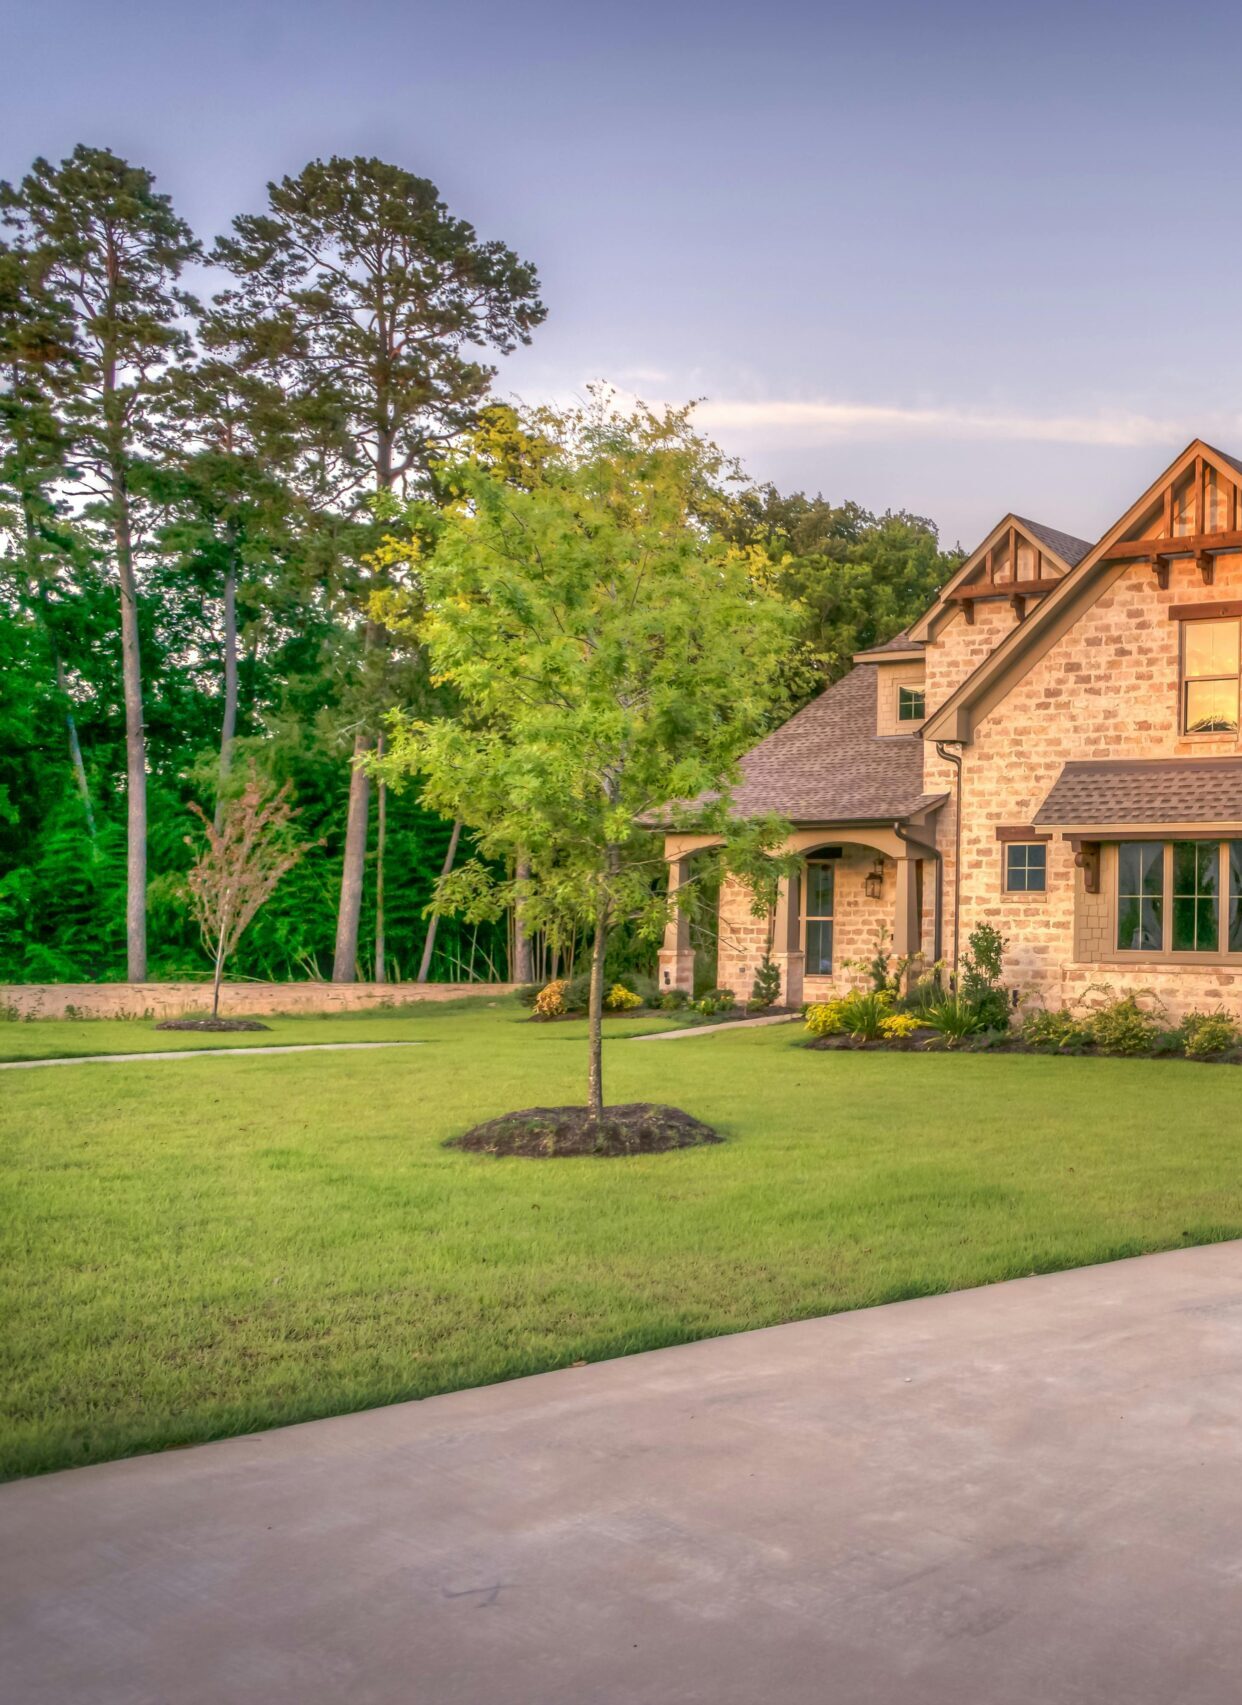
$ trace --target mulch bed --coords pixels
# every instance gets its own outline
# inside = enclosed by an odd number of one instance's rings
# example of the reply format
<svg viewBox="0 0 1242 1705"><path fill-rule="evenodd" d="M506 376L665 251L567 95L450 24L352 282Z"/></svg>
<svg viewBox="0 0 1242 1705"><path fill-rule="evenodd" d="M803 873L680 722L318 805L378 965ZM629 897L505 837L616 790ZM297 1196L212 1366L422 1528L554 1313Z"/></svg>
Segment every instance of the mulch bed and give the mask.
<svg viewBox="0 0 1242 1705"><path fill-rule="evenodd" d="M608 1157L655 1153L721 1142L722 1138L708 1126L677 1108L637 1102L607 1107L601 1122L593 1122L585 1106L537 1107L510 1113L484 1123L447 1142L445 1146L478 1153L535 1158L575 1156Z"/></svg>
<svg viewBox="0 0 1242 1705"><path fill-rule="evenodd" d="M904 1038L866 1041L843 1034L812 1038L805 1042L804 1046L809 1049L839 1051L925 1051L943 1046L939 1033L929 1028L919 1030Z"/></svg>
<svg viewBox="0 0 1242 1705"><path fill-rule="evenodd" d="M207 1018L203 1019L175 1019L160 1022L153 1027L159 1031L182 1031L226 1033L268 1031L271 1027L254 1019Z"/></svg>

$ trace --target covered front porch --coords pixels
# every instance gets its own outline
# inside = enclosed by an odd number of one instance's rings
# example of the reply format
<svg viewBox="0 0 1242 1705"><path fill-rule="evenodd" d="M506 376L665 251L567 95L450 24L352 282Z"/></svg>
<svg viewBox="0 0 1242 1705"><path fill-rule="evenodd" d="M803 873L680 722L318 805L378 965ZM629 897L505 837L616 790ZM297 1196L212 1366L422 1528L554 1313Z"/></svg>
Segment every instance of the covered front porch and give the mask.
<svg viewBox="0 0 1242 1705"><path fill-rule="evenodd" d="M717 982L744 1002L750 995L755 973L768 950L781 973L781 1003L790 1006L833 995L867 980L855 962L871 960L880 944L897 959L921 951L929 962L938 957L939 864L932 825L838 823L798 826L781 849L801 856L800 870L781 881L774 916L755 916L750 890L730 878L721 887L718 911ZM679 909L671 916L659 956L659 980L663 989L693 990L695 964L688 911ZM665 848L671 894L693 879L695 855L721 842L717 836L668 835Z"/></svg>

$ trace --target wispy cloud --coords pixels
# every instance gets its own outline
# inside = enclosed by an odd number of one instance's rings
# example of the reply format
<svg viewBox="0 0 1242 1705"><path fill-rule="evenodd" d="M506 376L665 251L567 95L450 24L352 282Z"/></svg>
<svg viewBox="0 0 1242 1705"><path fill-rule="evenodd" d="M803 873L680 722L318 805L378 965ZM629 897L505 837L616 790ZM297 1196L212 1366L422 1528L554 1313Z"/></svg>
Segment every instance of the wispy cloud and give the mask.
<svg viewBox="0 0 1242 1705"><path fill-rule="evenodd" d="M1159 419L1132 412L1044 415L943 406L901 406L838 401L734 400L706 397L696 411L696 418L712 431L739 430L822 439L858 438L885 439L908 438L980 439L1124 447L1155 445L1193 436L1193 431L1168 418Z"/></svg>

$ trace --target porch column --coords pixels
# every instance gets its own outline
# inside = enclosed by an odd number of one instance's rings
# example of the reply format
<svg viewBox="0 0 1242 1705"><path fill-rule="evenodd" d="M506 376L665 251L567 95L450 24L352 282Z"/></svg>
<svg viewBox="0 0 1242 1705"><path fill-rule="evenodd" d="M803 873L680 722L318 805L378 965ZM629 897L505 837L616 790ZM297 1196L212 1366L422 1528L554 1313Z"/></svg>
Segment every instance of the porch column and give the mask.
<svg viewBox="0 0 1242 1705"><path fill-rule="evenodd" d="M658 955L658 977L661 990L680 989L692 995L694 983L694 956L691 944L688 912L675 906L667 922L662 946ZM668 860L670 898L674 895L690 878L689 858Z"/></svg>
<svg viewBox="0 0 1242 1705"><path fill-rule="evenodd" d="M796 873L780 882L774 923L773 944L773 959L781 971L781 1004L793 1007L800 1006L803 997L804 955L802 950L801 877Z"/></svg>
<svg viewBox="0 0 1242 1705"><path fill-rule="evenodd" d="M899 856L896 860L896 890L893 940L895 956L899 958L910 956L919 951L921 945L918 909L918 866L920 861L913 857Z"/></svg>

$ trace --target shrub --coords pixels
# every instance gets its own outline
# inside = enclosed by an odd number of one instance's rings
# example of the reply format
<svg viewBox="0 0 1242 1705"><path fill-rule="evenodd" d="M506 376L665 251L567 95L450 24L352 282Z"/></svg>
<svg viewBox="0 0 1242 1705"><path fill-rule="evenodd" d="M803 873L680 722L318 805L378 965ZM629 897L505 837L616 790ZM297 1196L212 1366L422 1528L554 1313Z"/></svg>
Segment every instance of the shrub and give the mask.
<svg viewBox="0 0 1242 1705"><path fill-rule="evenodd" d="M1227 1012L1218 1009L1212 1012L1192 1012L1187 1014L1178 1027L1177 1034L1187 1058L1200 1060L1215 1058L1237 1047L1242 1039L1237 1025Z"/></svg>
<svg viewBox="0 0 1242 1705"><path fill-rule="evenodd" d="M963 957L959 994L970 1003L979 1020L976 1030L1006 1030L1009 1026L1011 1011L1010 997L1001 980L1003 961L1008 942L991 924L977 925L968 938L968 951Z"/></svg>
<svg viewBox="0 0 1242 1705"><path fill-rule="evenodd" d="M528 1008L535 1008L538 997L542 991L543 985L536 983L532 983L519 986L514 992L516 998L521 1005Z"/></svg>
<svg viewBox="0 0 1242 1705"><path fill-rule="evenodd" d="M1160 1028L1156 1014L1140 1005L1136 996L1128 995L1104 1004L1091 1012L1085 1022L1090 1043L1101 1052L1125 1056L1136 1056L1153 1052Z"/></svg>
<svg viewBox="0 0 1242 1705"><path fill-rule="evenodd" d="M564 998L564 1011L574 1013L580 1013L588 1011L590 1000L590 973L583 973L565 981Z"/></svg>
<svg viewBox="0 0 1242 1705"><path fill-rule="evenodd" d="M686 1008L690 1003L690 996L686 991L678 988L671 988L663 991L658 997L656 1004L664 1011L677 1011Z"/></svg>
<svg viewBox="0 0 1242 1705"><path fill-rule="evenodd" d="M845 1034L858 1041L873 1041L881 1039L884 1021L892 1016L892 994L873 990L868 992L855 992L835 1000L810 1006L806 1010L807 1029L815 1036Z"/></svg>
<svg viewBox="0 0 1242 1705"><path fill-rule="evenodd" d="M883 1039L893 1041L906 1039L918 1031L922 1026L921 1018L913 1013L905 1012L901 1013L892 1013L881 1022L880 1032Z"/></svg>
<svg viewBox="0 0 1242 1705"><path fill-rule="evenodd" d="M534 1003L534 1014L541 1018L551 1018L563 1015L567 1010L565 997L568 985L564 979L558 979L549 983L539 991Z"/></svg>
<svg viewBox="0 0 1242 1705"><path fill-rule="evenodd" d="M736 1004L736 998L732 990L718 987L709 990L693 1003L695 1009L703 1015L712 1015L733 1009Z"/></svg>
<svg viewBox="0 0 1242 1705"><path fill-rule="evenodd" d="M603 1004L606 1010L616 1012L633 1010L642 1006L643 1002L640 996L619 982L614 984L605 994Z"/></svg>
<svg viewBox="0 0 1242 1705"><path fill-rule="evenodd" d="M824 1037L843 1033L845 1028L842 1016L843 1000L835 999L831 1001L808 1004L803 1011L807 1031L814 1037Z"/></svg>
<svg viewBox="0 0 1242 1705"><path fill-rule="evenodd" d="M990 1028L986 1014L973 1000L962 992L944 997L927 1008L924 1017L924 1022L940 1034L947 1046L952 1047L969 1037L981 1034Z"/></svg>
<svg viewBox="0 0 1242 1705"><path fill-rule="evenodd" d="M1080 1051L1090 1043L1089 1029L1082 1018L1069 1008L1064 1006L1058 1009L1033 1011L1025 1019L1021 1027L1022 1040L1033 1049L1048 1052L1065 1052Z"/></svg>
<svg viewBox="0 0 1242 1705"><path fill-rule="evenodd" d="M779 1000L781 991L781 978L780 969L770 957L765 955L756 971L748 1004L748 1010L760 1011L772 1007Z"/></svg>

